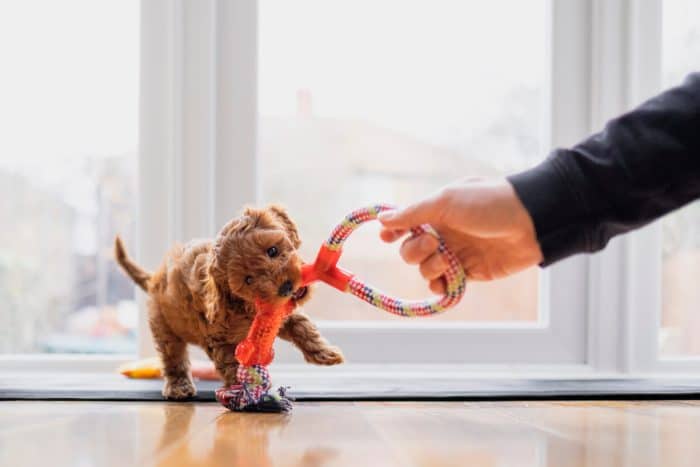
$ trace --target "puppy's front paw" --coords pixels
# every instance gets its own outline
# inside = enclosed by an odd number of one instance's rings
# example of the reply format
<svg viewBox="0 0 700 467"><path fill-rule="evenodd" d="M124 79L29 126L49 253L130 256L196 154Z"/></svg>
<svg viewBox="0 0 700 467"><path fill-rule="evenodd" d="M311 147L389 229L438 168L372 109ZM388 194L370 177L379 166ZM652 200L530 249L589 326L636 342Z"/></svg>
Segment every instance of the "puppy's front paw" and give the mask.
<svg viewBox="0 0 700 467"><path fill-rule="evenodd" d="M172 400L184 400L195 396L197 392L192 380L188 377L180 377L176 378L167 378L162 391L162 395L167 399Z"/></svg>
<svg viewBox="0 0 700 467"><path fill-rule="evenodd" d="M306 362L322 365L334 365L344 363L344 356L338 347L329 346L320 349L314 352L304 354Z"/></svg>

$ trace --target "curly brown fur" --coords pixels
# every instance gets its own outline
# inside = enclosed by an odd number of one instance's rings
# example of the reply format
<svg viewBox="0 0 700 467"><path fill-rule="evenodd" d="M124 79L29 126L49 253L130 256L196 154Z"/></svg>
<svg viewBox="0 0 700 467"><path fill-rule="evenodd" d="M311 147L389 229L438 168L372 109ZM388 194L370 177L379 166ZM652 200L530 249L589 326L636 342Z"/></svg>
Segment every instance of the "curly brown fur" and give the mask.
<svg viewBox="0 0 700 467"><path fill-rule="evenodd" d="M119 237L115 238L115 257L127 274L148 293L149 322L156 346L163 363L165 381L163 395L169 399L185 399L196 394L190 371L187 343L203 348L223 378L226 385L235 384L238 364L234 357L236 345L245 338L255 313L253 302L257 298L277 304L292 299L300 305L309 300L309 291L300 287L302 262L297 250L301 243L296 226L283 209L275 205L262 209L247 208L241 217L226 223L214 241L193 241L185 245L174 245L156 272L151 274L132 261L127 254ZM328 344L307 316L295 311L280 329L280 337L291 342L299 348L308 362L324 365L342 364L343 356L339 349Z"/></svg>

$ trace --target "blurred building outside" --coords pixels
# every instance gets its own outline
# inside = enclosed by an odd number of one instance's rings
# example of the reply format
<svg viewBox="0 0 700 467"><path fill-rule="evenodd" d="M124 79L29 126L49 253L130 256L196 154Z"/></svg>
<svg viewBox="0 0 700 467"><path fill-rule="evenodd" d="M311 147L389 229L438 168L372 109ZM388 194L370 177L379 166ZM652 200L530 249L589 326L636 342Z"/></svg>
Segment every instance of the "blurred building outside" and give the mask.
<svg viewBox="0 0 700 467"><path fill-rule="evenodd" d="M131 241L135 208L133 192L134 154L126 156L86 158L71 171L56 172L54 182L42 186L32 175L38 168L17 166L14 170L0 169L0 197L11 202L0 203L0 219L5 227L0 234L0 352L27 353L37 352L130 353L135 349L137 315L132 284L117 269L112 259L112 241L117 232Z"/></svg>

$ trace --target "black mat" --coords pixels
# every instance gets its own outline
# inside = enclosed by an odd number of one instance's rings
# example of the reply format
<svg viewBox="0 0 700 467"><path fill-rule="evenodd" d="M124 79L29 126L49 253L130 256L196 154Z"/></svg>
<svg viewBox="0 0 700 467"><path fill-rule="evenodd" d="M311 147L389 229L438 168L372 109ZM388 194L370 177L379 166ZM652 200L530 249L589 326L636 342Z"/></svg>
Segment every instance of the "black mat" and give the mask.
<svg viewBox="0 0 700 467"><path fill-rule="evenodd" d="M424 380L377 378L371 380L355 378L334 379L333 385L320 379L288 377L278 380L291 386L289 394L298 400L548 400L597 399L700 399L700 378L622 379L613 378L601 379L463 379L455 380L428 378ZM93 374L72 374L58 373L50 375L20 374L0 374L0 400L95 400L118 401L153 401L162 400L160 392L162 384L161 380L130 380L117 375ZM197 401L214 401L214 390L221 384L208 381L197 381Z"/></svg>

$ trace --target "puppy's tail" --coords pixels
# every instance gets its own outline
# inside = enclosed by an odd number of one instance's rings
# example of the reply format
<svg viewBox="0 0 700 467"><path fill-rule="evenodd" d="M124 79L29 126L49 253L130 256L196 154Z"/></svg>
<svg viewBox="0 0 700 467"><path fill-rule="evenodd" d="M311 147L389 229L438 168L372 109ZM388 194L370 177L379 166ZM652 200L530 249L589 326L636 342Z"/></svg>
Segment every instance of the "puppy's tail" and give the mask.
<svg viewBox="0 0 700 467"><path fill-rule="evenodd" d="M122 241L120 237L116 235L115 239L114 250L116 260L131 279L145 291L148 291L148 283L151 277L151 274L140 267L140 266L133 262L126 252Z"/></svg>

